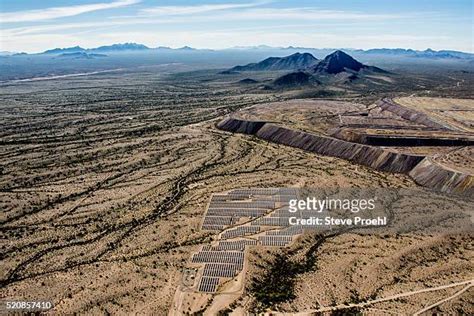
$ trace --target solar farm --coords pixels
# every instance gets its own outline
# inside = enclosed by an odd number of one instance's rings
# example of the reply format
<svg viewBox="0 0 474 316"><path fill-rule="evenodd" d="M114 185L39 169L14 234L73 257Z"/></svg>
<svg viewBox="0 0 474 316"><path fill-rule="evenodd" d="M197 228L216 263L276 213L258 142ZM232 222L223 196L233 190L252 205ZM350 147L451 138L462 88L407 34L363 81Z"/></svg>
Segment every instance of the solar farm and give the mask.
<svg viewBox="0 0 474 316"><path fill-rule="evenodd" d="M202 272L198 278L197 291L208 293L217 292L219 285L226 281L235 277L244 270L246 251L247 247L258 245L272 247L285 247L292 243L297 236L303 233L303 229L299 226L291 226L289 222L289 216L301 216L301 213L289 213L288 206L289 200L298 198L298 190L293 188L250 188L246 189L237 189L224 193L214 194L211 198L202 223L202 229L216 233L218 239L212 244L203 246L200 251L194 254L191 259L191 264L197 264Z"/></svg>

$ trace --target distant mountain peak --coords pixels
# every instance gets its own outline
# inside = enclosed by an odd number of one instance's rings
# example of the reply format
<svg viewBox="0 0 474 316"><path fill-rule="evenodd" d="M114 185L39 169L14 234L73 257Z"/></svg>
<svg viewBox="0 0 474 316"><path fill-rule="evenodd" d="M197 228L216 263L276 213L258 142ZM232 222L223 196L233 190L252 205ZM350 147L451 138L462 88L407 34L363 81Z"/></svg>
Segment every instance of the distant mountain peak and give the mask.
<svg viewBox="0 0 474 316"><path fill-rule="evenodd" d="M367 67L346 53L340 50L337 50L326 57L315 66L313 67L313 71L318 72L323 72L331 74L336 74L347 70L358 71L362 69Z"/></svg>
<svg viewBox="0 0 474 316"><path fill-rule="evenodd" d="M73 46L75 47L61 48L56 48L44 51L42 54L55 54L68 53L79 52L83 52L87 50L79 46Z"/></svg>
<svg viewBox="0 0 474 316"><path fill-rule="evenodd" d="M97 51L115 51L134 50L146 50L150 48L142 44L132 43L127 43L129 42L125 43L121 43L104 46L101 46L90 50Z"/></svg>

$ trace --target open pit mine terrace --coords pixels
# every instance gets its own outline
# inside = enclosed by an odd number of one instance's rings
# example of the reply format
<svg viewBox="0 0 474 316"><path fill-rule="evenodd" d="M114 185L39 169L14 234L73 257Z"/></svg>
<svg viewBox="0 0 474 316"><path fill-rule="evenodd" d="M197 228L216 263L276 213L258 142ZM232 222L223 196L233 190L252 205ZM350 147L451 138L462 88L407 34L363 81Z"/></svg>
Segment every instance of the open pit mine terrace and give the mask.
<svg viewBox="0 0 474 316"><path fill-rule="evenodd" d="M266 141L293 147L317 154L340 158L381 171L407 174L419 185L439 191L474 196L474 100L411 97L407 98L391 99L385 98L369 106L339 101L311 100L296 100L257 105L236 113L217 123L217 128L224 131L251 135Z"/></svg>

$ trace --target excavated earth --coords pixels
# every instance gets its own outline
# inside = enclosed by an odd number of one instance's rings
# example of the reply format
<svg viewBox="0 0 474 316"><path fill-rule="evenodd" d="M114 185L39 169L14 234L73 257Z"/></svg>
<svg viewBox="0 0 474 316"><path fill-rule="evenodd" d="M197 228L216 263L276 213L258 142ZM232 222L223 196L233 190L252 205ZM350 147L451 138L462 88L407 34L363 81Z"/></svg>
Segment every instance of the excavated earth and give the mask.
<svg viewBox="0 0 474 316"><path fill-rule="evenodd" d="M362 105L336 101L325 101L297 100L258 105L231 115L218 123L217 128L234 133L248 134L264 140L297 148L322 155L341 158L382 171L408 174L420 185L445 192L452 193L472 194L474 190L474 166L472 162L474 139L474 133L464 126L469 126L471 122L444 121L435 115L431 116L429 111L419 111L420 100L403 100L408 104L417 104L418 108L401 105L390 99L382 99L372 106L366 107ZM464 111L474 110L474 101L463 100ZM451 100L436 99L436 104L450 104ZM422 102L433 102L429 99Z"/></svg>

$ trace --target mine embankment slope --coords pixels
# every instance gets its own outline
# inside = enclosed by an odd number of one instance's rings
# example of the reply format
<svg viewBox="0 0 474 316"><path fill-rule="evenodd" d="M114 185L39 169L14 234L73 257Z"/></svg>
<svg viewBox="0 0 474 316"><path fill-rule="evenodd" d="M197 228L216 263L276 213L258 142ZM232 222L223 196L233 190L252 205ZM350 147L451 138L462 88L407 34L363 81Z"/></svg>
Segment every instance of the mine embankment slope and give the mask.
<svg viewBox="0 0 474 316"><path fill-rule="evenodd" d="M464 193L474 197L474 176L473 172L474 164L474 146L467 146L453 150L446 154L441 154L426 158L412 170L409 174L418 184L446 192L453 192Z"/></svg>
<svg viewBox="0 0 474 316"><path fill-rule="evenodd" d="M413 130L396 128L382 129L343 127L335 129L331 136L351 142L355 142L369 145L380 146L394 146L398 147L423 146L470 146L474 145L474 135L470 133L466 133L449 131L423 130Z"/></svg>
<svg viewBox="0 0 474 316"><path fill-rule="evenodd" d="M255 122L251 122L232 118L228 118L218 123L217 127L223 130L232 132L249 134L265 140L302 149L308 151L323 155L335 157L344 159L379 170L384 171L402 173L408 173L418 163L425 157L423 156L413 155L393 152L377 147L354 143L328 137L295 130L269 123Z"/></svg>

